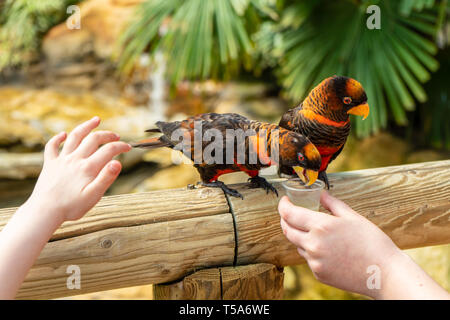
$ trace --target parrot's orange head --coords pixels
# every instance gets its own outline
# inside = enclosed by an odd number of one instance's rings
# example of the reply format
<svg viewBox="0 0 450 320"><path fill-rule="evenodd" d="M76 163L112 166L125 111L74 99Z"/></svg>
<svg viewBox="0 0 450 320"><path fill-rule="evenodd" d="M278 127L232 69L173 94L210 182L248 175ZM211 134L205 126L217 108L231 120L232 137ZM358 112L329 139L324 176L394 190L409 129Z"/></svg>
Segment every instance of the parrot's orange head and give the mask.
<svg viewBox="0 0 450 320"><path fill-rule="evenodd" d="M357 81L351 78L340 76L333 76L330 80L336 94L337 100L337 105L347 114L351 114L361 116L363 117L363 121L368 116L369 112L369 106L367 102L367 96L361 84Z"/></svg>
<svg viewBox="0 0 450 320"><path fill-rule="evenodd" d="M305 100L306 108L313 106L314 111L334 121L347 121L350 114L361 116L366 119L369 114L369 106L367 102L367 96L363 87L359 82L351 78L343 76L333 76L322 81L318 86L314 88Z"/></svg>
<svg viewBox="0 0 450 320"><path fill-rule="evenodd" d="M281 165L292 167L299 176L305 175L308 181L308 185L314 183L318 176L318 172L321 165L321 157L319 152L315 146L311 142L308 138L300 134L290 131L289 131L284 135L280 136L279 152Z"/></svg>

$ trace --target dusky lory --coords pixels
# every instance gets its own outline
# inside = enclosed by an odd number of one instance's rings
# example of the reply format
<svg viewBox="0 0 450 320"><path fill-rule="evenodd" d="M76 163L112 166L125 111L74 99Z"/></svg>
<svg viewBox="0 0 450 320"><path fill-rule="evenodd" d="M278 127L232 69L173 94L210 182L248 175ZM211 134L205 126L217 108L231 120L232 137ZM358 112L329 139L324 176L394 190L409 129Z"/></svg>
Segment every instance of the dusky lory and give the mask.
<svg viewBox="0 0 450 320"><path fill-rule="evenodd" d="M139 148L152 148L167 147L182 151L184 155L191 159L199 173L204 186L219 187L227 194L237 197L243 197L238 191L230 188L217 179L224 174L240 171L247 173L250 177L251 186L264 188L267 192L272 191L277 194L277 190L258 173L260 169L276 164L293 168L299 176L304 174L308 184L312 184L317 178L321 163L321 158L319 152L309 139L303 135L285 129L275 125L252 120L238 114L232 113L221 114L215 113L207 113L190 117L182 121L166 122L160 121L156 123L156 128L145 131L149 132L160 132L161 136L143 140L132 145ZM197 151L194 149L197 141ZM206 152L209 156L205 157Z"/></svg>
<svg viewBox="0 0 450 320"><path fill-rule="evenodd" d="M288 110L282 117L279 123L279 126L301 134L309 138L319 151L322 160L319 172L319 179L325 182L329 190L329 183L326 171L329 164L332 161L341 153L350 131L350 114L361 116L365 119L369 113L369 106L367 102L367 97L362 85L354 79L342 76L333 76L324 80L312 90L300 105L295 108ZM292 169L282 164L279 169L280 173L291 175L294 173Z"/></svg>

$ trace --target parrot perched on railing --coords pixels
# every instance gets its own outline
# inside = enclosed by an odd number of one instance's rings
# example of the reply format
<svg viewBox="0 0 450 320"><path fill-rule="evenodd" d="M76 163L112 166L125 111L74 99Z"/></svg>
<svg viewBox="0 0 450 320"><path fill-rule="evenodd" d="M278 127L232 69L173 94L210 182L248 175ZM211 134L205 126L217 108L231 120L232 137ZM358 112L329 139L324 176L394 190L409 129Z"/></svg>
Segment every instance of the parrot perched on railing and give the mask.
<svg viewBox="0 0 450 320"><path fill-rule="evenodd" d="M306 175L307 184L312 184L317 178L321 162L321 158L319 152L309 139L303 135L287 130L276 125L250 120L238 114L232 113L221 114L215 113L207 113L190 117L182 121L168 122L156 122L156 128L147 130L147 132L160 132L161 136L148 139L132 144L133 147L144 148L154 148L165 147L174 148L181 151L194 162L194 166L199 171L203 186L218 187L231 196L243 197L238 191L230 188L217 179L223 174L240 171L247 173L250 177L251 186L263 188L268 192L270 190L277 194L277 190L258 173L260 169L276 164L293 168L299 176ZM196 131L214 133L214 139L206 139L200 136L198 143L201 153L212 148L211 144L220 142L222 155L217 162L206 161L204 157L196 158L195 143ZM246 133L240 140L226 133L230 130L236 132ZM232 158L227 160L227 149L231 144ZM274 157L274 150L277 150L278 157ZM185 141L180 146L180 138ZM254 156L252 163L252 152Z"/></svg>
<svg viewBox="0 0 450 320"><path fill-rule="evenodd" d="M323 80L320 84L315 87L298 107L288 110L281 118L279 125L284 128L301 134L309 138L319 151L322 160L319 172L319 179L325 182L328 189L330 188L326 171L329 164L332 161L341 153L350 131L350 114L361 116L365 119L369 113L369 106L367 102L367 96L361 84L357 81L351 78L340 76L334 76ZM279 169L280 173L291 175L295 174L289 166L281 165Z"/></svg>

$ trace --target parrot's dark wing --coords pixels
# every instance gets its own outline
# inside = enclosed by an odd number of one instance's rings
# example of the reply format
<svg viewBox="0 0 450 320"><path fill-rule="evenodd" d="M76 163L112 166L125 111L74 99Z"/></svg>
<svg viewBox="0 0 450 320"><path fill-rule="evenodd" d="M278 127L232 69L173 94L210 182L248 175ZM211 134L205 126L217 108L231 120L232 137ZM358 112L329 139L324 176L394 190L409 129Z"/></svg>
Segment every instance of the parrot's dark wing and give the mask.
<svg viewBox="0 0 450 320"><path fill-rule="evenodd" d="M300 105L285 112L280 120L279 125L281 127L298 133L299 129L296 125L297 114L302 110L302 102Z"/></svg>
<svg viewBox="0 0 450 320"><path fill-rule="evenodd" d="M290 109L284 113L280 120L279 125L281 127L291 131L298 132L302 134L304 134L305 133L301 130L304 128L298 126L297 123L298 124L297 118L299 113L302 109L303 107L303 103L300 103L300 105L294 108ZM287 166L280 165L278 169L278 173L279 175L283 174L291 176L295 176L295 173L291 167Z"/></svg>

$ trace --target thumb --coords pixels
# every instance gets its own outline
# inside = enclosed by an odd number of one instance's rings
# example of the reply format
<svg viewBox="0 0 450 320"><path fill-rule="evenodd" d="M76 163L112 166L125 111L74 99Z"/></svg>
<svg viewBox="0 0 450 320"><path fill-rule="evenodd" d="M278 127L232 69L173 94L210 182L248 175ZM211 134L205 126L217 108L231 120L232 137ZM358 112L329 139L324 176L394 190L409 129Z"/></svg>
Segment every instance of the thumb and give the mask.
<svg viewBox="0 0 450 320"><path fill-rule="evenodd" d="M345 203L342 201L330 195L327 191L323 191L321 194L321 198L320 200L323 207L331 212L333 215L338 216L347 216L356 214L356 212Z"/></svg>

